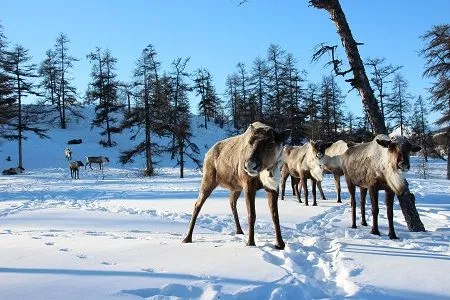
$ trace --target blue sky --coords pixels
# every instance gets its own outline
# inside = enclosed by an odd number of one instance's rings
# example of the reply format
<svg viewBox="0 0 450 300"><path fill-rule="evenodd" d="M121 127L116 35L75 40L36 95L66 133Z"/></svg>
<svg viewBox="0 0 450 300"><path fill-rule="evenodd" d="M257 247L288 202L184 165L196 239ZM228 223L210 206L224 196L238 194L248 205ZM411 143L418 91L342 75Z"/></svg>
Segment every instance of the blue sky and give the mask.
<svg viewBox="0 0 450 300"><path fill-rule="evenodd" d="M298 60L298 68L308 71L308 81L319 82L322 75L331 73L329 69L321 67L323 62L311 65L310 60L314 46L322 42L341 45L336 30L325 11L309 7L307 0L250 0L245 4L238 7L239 0L134 0L130 1L106 0L89 1L85 0L71 1L51 0L33 1L17 0L11 1L1 0L0 21L4 28L4 32L11 44L20 44L29 49L34 61L38 64L44 57L45 51L52 48L59 33L64 32L71 39L70 53L81 60L76 63L73 74L79 94L84 95L89 79L90 66L85 57L96 47L109 48L114 56L118 58L118 74L120 79L128 80L131 76L135 61L145 46L151 43L155 46L164 69L169 69L171 61L178 57L191 57L189 68L193 70L203 66L211 71L218 93L224 93L226 76L234 71L237 62L244 62L249 69L256 56L264 57L271 42L279 45ZM340 0L356 41L365 43L360 48L361 57L385 57L387 62L404 66L402 72L410 84L410 93L426 95L425 89L429 84L428 80L422 78L424 60L416 54L423 45L419 36L436 24L450 22L450 0L421 1L417 0L380 0L376 1L362 0ZM347 96L347 107L358 114L361 110L361 102L355 91ZM349 90L349 86L340 79L343 91ZM197 102L193 100L194 109Z"/></svg>

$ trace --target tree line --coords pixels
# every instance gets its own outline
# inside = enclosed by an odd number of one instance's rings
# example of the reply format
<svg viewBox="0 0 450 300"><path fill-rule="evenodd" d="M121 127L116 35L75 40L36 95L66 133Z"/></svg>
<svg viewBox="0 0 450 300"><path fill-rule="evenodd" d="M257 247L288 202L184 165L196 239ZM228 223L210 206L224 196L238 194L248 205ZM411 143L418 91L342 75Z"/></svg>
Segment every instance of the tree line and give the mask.
<svg viewBox="0 0 450 300"><path fill-rule="evenodd" d="M90 125L102 128L100 144L106 147L115 146L114 135L127 129L134 130L132 137L134 147L122 153L119 160L123 163L131 162L136 155L144 154L146 159L146 176L154 173L154 156L168 151L180 167L181 177L187 158L199 165L198 148L192 141L190 97L199 97L198 113L204 118L203 127L208 128L208 121L213 121L221 125L229 124L233 133L242 132L254 121L261 121L280 129L290 128L292 132L290 144L299 144L309 139L366 141L378 132L366 108L363 116L356 116L346 109L346 96L337 83L338 72L323 76L319 83L308 81L306 72L299 67L296 58L278 45L270 44L264 57L256 57L250 67L238 61L234 70L226 79L226 89L223 95L217 94L212 75L207 68L200 68L188 73L189 58L175 58L168 69L163 69L155 48L151 44L143 49L137 59L132 77L127 83L117 80L117 60L109 49L96 48L85 57L91 64L90 82L83 97L73 85L72 68L79 59L70 55L70 39L62 32L57 38L54 46L45 53L45 59L38 65L30 63L31 57L28 50L19 45L10 47L0 25L0 134L1 138L18 140L19 148L18 166L22 167L21 145L24 131L31 131L43 138L48 137L38 123L45 116L65 130L71 118L81 118L80 109L84 103L95 105L95 116ZM441 125L446 125L449 108L445 101L448 97L448 86L431 89L433 107L428 104L428 98L412 95L408 90L408 83L401 72L401 67L387 63L384 58L370 58L363 63L370 71L369 79L382 119L389 131L398 128L401 134L405 134L407 130L420 141L423 149L432 148L427 114L430 109L444 112L444 117L439 121ZM435 27L422 37L429 45L420 52L430 60L425 76L440 79L440 72L431 66L437 55L433 50L433 33L439 29L442 36L449 36L448 27ZM167 145L157 145L153 136L168 136L170 141ZM32 95L37 99L34 105L22 105L23 98Z"/></svg>

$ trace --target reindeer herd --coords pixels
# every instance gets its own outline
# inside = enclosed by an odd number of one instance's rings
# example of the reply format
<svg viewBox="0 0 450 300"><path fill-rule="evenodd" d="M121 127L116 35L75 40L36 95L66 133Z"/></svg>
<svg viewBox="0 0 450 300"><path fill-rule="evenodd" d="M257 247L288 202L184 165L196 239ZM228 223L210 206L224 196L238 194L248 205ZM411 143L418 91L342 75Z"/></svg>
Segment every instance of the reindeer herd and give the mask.
<svg viewBox="0 0 450 300"><path fill-rule="evenodd" d="M403 194L407 186L405 174L410 168L409 153L419 151L421 147L413 145L404 137L390 138L386 135L378 135L371 142L356 144L339 141L332 143L313 141L301 146L282 146L289 137L290 131L279 132L269 126L257 122L250 125L244 133L218 142L206 153L203 166L203 175L199 195L197 199L184 243L192 242L193 231L197 217L204 203L214 189L219 186L229 189L231 210L236 224L236 234L243 234L236 207L236 203L242 191L244 192L247 209L249 228L247 245L254 246L254 227L256 218L255 205L255 194L258 189L264 189L267 196L275 231L275 248L284 250L285 244L282 238L277 204L280 184L282 192L281 198L284 199L286 179L291 176L294 193L300 203L301 190L304 191L305 205L308 205L307 179L311 179L312 183L313 205L317 205L316 196L316 185L323 199L325 199L321 184L324 172L333 174L337 195L337 201L341 202L340 177L344 175L350 195L350 202L352 210L352 228L356 228L356 205L355 190L357 186L361 189L361 225L367 226L365 215L365 200L368 190L370 195L372 210L372 234L380 235L378 228L378 193L380 189L385 191L388 222L390 239L397 239L393 224L393 206L394 196Z"/></svg>
<svg viewBox="0 0 450 300"><path fill-rule="evenodd" d="M79 171L80 167L85 166L85 170L89 164L90 169L92 169L92 163L100 164L99 165L100 170L102 170L102 164L109 162L109 158L104 156L86 156L86 161L85 165L82 161L72 161L72 151L71 149L67 147L64 151L65 156L68 161L70 161L69 164L69 168L72 180L73 179L79 179Z"/></svg>

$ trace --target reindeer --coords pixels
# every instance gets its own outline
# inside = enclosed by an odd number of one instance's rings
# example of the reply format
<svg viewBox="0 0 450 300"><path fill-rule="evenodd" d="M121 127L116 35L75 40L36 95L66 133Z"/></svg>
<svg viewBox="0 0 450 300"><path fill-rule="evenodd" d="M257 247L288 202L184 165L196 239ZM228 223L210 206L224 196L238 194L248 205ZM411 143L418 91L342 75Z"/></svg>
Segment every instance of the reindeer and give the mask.
<svg viewBox="0 0 450 300"><path fill-rule="evenodd" d="M9 168L2 171L2 175L17 175L23 173L24 170L25 172L25 169L21 167L18 167L14 168Z"/></svg>
<svg viewBox="0 0 450 300"><path fill-rule="evenodd" d="M65 154L65 156L68 161L72 159L72 153L71 149L67 147L64 152Z"/></svg>
<svg viewBox="0 0 450 300"><path fill-rule="evenodd" d="M313 206L317 206L316 195L316 186L317 182L322 180L323 172L322 168L324 155L326 149L331 146L332 143L327 143L320 141L312 141L302 146L288 146L284 147L283 155L284 157L284 163L282 169L282 176L281 180L282 188L282 201L284 199L286 179L290 175L301 180L302 187L305 192L305 205L308 206L308 200L307 179L312 179ZM299 203L302 203L299 190L296 192Z"/></svg>
<svg viewBox="0 0 450 300"><path fill-rule="evenodd" d="M101 171L102 167L102 164L109 161L108 157L100 156L88 157L87 155L86 160L85 170L88 165L89 165L90 169L92 169L91 163L98 163Z"/></svg>
<svg viewBox="0 0 450 300"><path fill-rule="evenodd" d="M406 187L405 173L410 170L410 164L409 160L410 152L415 152L420 151L420 147L410 143L405 137L401 136L391 139L385 135L377 135L371 142L357 145L350 147L342 156L342 166L350 195L350 199L352 210L352 228L356 228L356 211L355 188L358 185L361 189L361 210L363 226L365 222L365 197L368 189L370 195L372 207L372 234L380 235L378 227L378 216L379 212L378 203L378 194L379 190L385 190L385 197L389 229L389 239L397 239L394 229L393 220L393 204L395 194L400 195L405 191Z"/></svg>
<svg viewBox="0 0 450 300"><path fill-rule="evenodd" d="M191 244L193 231L197 217L204 203L215 188L219 185L230 190L230 204L236 226L236 234L243 234L240 224L236 207L237 201L242 191L244 191L247 209L249 226L247 246L255 246L254 233L254 228L256 216L255 209L255 194L258 189L264 188L267 195L276 237L275 249L284 249L285 244L282 238L277 205L280 170L282 163L282 146L284 142L290 135L290 130L279 132L268 126L259 122L255 122L249 126L245 133L218 142L206 153L203 166L203 175L199 195L194 207L193 213L186 236L182 242Z"/></svg>
<svg viewBox="0 0 450 300"><path fill-rule="evenodd" d="M82 161L72 161L71 163L70 161L69 167L71 174L71 178L74 179L79 179L79 167L85 166L84 165Z"/></svg>

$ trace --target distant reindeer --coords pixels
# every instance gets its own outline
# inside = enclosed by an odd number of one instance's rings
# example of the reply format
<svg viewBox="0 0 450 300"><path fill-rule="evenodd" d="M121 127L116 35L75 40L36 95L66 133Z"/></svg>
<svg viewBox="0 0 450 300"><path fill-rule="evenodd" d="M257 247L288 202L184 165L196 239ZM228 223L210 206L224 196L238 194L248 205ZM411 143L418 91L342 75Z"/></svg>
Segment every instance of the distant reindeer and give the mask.
<svg viewBox="0 0 450 300"><path fill-rule="evenodd" d="M71 140L70 140L66 143L69 144L80 144L82 143L82 139L73 139Z"/></svg>
<svg viewBox="0 0 450 300"><path fill-rule="evenodd" d="M65 156L68 161L72 159L72 153L71 149L67 147L64 152L65 154Z"/></svg>
<svg viewBox="0 0 450 300"><path fill-rule="evenodd" d="M2 171L2 175L17 175L22 173L25 169L21 167L16 167L18 168L9 168Z"/></svg>
<svg viewBox="0 0 450 300"><path fill-rule="evenodd" d="M71 174L71 178L74 179L79 179L79 168L82 166L84 166L83 162L79 161L72 161L71 163L70 161L69 167Z"/></svg>
<svg viewBox="0 0 450 300"><path fill-rule="evenodd" d="M255 122L249 126L245 133L218 142L206 153L203 166L203 175L199 195L194 207L194 211L189 226L188 233L182 242L191 243L193 231L197 217L205 201L216 187L220 185L230 190L230 205L235 221L237 234L243 234L240 224L236 207L236 203L242 191L244 191L247 208L249 225L248 246L255 246L254 233L254 227L256 218L255 205L255 196L257 190L264 188L267 195L276 237L275 248L284 249L285 245L281 233L278 211L278 190L282 160L282 148L284 141L290 136L290 130L279 132L268 126L259 122Z"/></svg>
<svg viewBox="0 0 450 300"><path fill-rule="evenodd" d="M86 157L86 161L85 170L88 164L91 170L92 168L91 164L94 163L98 163L101 171L102 167L102 164L109 161L108 157L100 156L87 157L89 156Z"/></svg>

